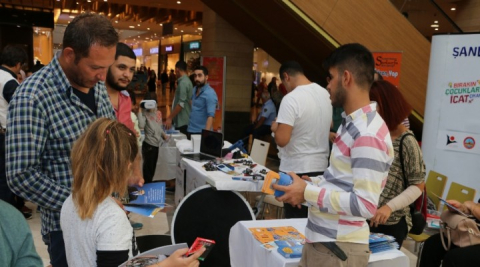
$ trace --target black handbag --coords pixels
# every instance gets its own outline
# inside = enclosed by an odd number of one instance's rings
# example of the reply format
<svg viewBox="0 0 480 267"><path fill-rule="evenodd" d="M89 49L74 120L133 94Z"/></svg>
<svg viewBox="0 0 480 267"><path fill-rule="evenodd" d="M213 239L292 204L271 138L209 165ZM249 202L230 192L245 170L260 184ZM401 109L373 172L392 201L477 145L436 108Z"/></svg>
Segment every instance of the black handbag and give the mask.
<svg viewBox="0 0 480 267"><path fill-rule="evenodd" d="M426 193L424 188L424 191L420 197L410 205L410 211L412 222L412 227L409 232L410 233L416 235L420 235L423 231L426 225L426 217L422 214L423 206L424 201L426 197ZM405 189L409 187L408 179L406 178L404 166L403 155L403 141L405 137L410 136L414 136L408 132L407 134L403 135L400 141L399 152L399 157L401 165L403 180L404 178ZM416 202L421 202L420 206L417 210Z"/></svg>

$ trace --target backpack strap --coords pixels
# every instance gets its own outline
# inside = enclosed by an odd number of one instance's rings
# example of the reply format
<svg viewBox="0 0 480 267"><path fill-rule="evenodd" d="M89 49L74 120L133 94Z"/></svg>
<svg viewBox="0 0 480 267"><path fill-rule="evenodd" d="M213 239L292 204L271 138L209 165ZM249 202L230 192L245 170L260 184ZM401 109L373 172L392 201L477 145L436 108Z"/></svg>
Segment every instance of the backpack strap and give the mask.
<svg viewBox="0 0 480 267"><path fill-rule="evenodd" d="M413 136L414 138L414 135L410 133L406 133L408 134L405 134L401 137L399 147L399 158L401 166L402 172L402 176L404 180L405 188L405 189L409 187L408 179L406 178L404 165L403 150L403 140L408 136Z"/></svg>

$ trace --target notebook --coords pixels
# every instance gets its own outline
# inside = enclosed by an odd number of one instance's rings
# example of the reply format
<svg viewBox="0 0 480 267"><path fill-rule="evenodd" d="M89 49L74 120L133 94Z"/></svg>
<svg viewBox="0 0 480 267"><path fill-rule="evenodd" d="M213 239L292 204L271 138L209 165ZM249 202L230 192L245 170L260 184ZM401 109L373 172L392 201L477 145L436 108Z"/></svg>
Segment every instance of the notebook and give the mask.
<svg viewBox="0 0 480 267"><path fill-rule="evenodd" d="M223 134L220 132L211 131L207 130L202 130L201 139L200 149L200 153L186 154L182 154L182 157L193 160L198 161L207 161L214 160L222 157L223 139Z"/></svg>

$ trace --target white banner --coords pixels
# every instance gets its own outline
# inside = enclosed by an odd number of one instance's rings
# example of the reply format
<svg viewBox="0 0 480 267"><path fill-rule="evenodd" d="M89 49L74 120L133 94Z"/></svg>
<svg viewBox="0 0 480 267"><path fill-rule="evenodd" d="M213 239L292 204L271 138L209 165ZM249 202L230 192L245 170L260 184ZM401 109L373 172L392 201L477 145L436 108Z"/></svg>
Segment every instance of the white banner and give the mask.
<svg viewBox="0 0 480 267"><path fill-rule="evenodd" d="M454 34L450 35L437 35L432 38L427 94L422 142L422 148L427 171L432 170L436 171L447 176L448 180L444 195L445 197L452 181L476 189L477 193L474 201L478 199L480 188L480 144L476 144L480 139L480 121L478 115L480 111L480 55L480 34Z"/></svg>

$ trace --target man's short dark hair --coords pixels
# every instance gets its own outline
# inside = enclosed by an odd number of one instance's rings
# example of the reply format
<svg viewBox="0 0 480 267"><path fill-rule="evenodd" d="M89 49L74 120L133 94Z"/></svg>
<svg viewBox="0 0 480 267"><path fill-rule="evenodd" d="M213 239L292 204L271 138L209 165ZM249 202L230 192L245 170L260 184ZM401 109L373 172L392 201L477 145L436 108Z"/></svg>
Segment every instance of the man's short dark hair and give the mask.
<svg viewBox="0 0 480 267"><path fill-rule="evenodd" d="M121 42L117 43L115 58L115 60L117 60L119 56L123 56L136 60L136 56L132 49L127 45L124 43Z"/></svg>
<svg viewBox="0 0 480 267"><path fill-rule="evenodd" d="M331 53L329 57L325 60L323 64L324 67L327 72L330 68L335 67L337 68L339 73L343 73L346 70L350 71L354 77L355 80L358 85L365 86L369 88L372 85L374 76L374 61L373 56L369 50L364 46L355 42L350 44L346 44L341 46Z"/></svg>
<svg viewBox="0 0 480 267"><path fill-rule="evenodd" d="M208 69L204 66L198 66L193 70L199 70L203 71L203 73L206 77L208 74Z"/></svg>
<svg viewBox="0 0 480 267"><path fill-rule="evenodd" d="M27 62L28 56L24 48L20 45L7 45L3 50L0 57L0 64L5 65L9 67L14 67L19 63L22 65Z"/></svg>
<svg viewBox="0 0 480 267"><path fill-rule="evenodd" d="M70 47L75 51L75 64L82 58L89 56L89 50L92 45L97 44L104 47L109 47L116 46L118 42L118 34L109 20L104 16L91 13L83 13L71 21L66 28L63 39L63 49Z"/></svg>
<svg viewBox="0 0 480 267"><path fill-rule="evenodd" d="M177 68L182 71L186 71L187 69L187 65L185 61L177 61L175 65L175 68Z"/></svg>
<svg viewBox="0 0 480 267"><path fill-rule="evenodd" d="M284 79L283 74L283 73L287 73L290 76L294 76L298 74L304 74L304 72L302 66L296 61L287 61L283 63L282 64L279 70L280 78L282 80Z"/></svg>

